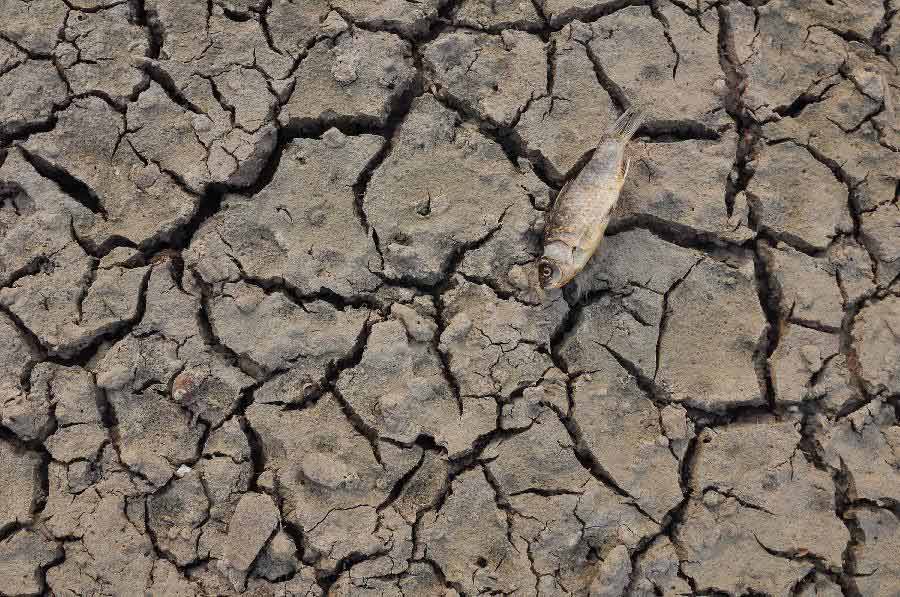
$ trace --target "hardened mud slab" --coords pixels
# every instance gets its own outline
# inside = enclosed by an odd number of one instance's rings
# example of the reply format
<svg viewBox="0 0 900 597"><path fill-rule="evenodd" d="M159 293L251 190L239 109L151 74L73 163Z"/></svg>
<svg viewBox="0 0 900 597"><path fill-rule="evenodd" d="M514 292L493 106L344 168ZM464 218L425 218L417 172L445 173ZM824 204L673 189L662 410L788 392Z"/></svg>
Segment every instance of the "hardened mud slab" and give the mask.
<svg viewBox="0 0 900 597"><path fill-rule="evenodd" d="M900 0L0 0L0 595L131 596L473 597L483 595L613 597L702 596L897 597L900 565ZM605 130L628 108L640 108L647 118L628 147L629 173L597 254L563 291L535 289L545 220L562 188L580 172Z"/></svg>

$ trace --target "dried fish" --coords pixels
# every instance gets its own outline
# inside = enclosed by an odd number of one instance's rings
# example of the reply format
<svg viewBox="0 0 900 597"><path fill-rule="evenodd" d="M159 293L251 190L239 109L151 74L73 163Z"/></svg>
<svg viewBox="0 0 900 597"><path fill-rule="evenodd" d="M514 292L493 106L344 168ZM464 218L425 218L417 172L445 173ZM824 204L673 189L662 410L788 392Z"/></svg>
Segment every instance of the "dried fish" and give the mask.
<svg viewBox="0 0 900 597"><path fill-rule="evenodd" d="M610 214L617 201L629 168L630 160L626 158L625 151L627 145L644 120L640 110L629 109L620 116L609 131L603 135L592 157L575 179L566 184L559 194L545 226L543 255L538 264L538 281L542 289L561 288L575 277L585 266L598 247L609 221Z"/></svg>

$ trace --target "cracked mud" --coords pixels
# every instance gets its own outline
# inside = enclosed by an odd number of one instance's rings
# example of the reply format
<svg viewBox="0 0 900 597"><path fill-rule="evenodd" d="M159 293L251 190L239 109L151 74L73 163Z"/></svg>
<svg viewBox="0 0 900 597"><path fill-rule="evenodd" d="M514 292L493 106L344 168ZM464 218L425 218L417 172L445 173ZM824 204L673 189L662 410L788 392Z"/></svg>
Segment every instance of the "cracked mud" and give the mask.
<svg viewBox="0 0 900 597"><path fill-rule="evenodd" d="M0 595L607 596L733 595L891 597L900 591L900 2L807 0L0 0ZM545 217L561 187L579 172L601 132L634 100L648 115L633 144L632 169L601 249L572 285L540 297L530 288Z"/></svg>

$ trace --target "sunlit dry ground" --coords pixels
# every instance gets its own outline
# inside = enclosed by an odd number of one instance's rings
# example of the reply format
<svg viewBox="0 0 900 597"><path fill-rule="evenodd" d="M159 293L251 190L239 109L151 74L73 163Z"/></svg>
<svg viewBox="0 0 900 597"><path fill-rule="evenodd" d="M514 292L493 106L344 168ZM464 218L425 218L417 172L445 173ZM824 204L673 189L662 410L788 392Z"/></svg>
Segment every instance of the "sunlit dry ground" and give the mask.
<svg viewBox="0 0 900 597"><path fill-rule="evenodd" d="M634 0L0 0L0 594L80 595L560 595L710 595L897 596L900 585L900 185L900 5L897 0ZM603 130L633 101L649 114L632 147L633 165L607 238L588 268L564 291L540 296L529 289L544 219L560 187L577 173Z"/></svg>

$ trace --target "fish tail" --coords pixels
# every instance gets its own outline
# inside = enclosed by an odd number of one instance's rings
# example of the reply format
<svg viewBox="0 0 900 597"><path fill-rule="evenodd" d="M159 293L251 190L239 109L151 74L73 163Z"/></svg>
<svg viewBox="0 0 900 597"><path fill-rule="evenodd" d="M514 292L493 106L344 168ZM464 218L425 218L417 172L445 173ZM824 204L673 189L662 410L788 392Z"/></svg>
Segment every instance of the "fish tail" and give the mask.
<svg viewBox="0 0 900 597"><path fill-rule="evenodd" d="M620 140L621 142L626 143L632 138L638 129L644 122L644 113L639 109L633 107L626 110L615 122L607 135L607 138Z"/></svg>

